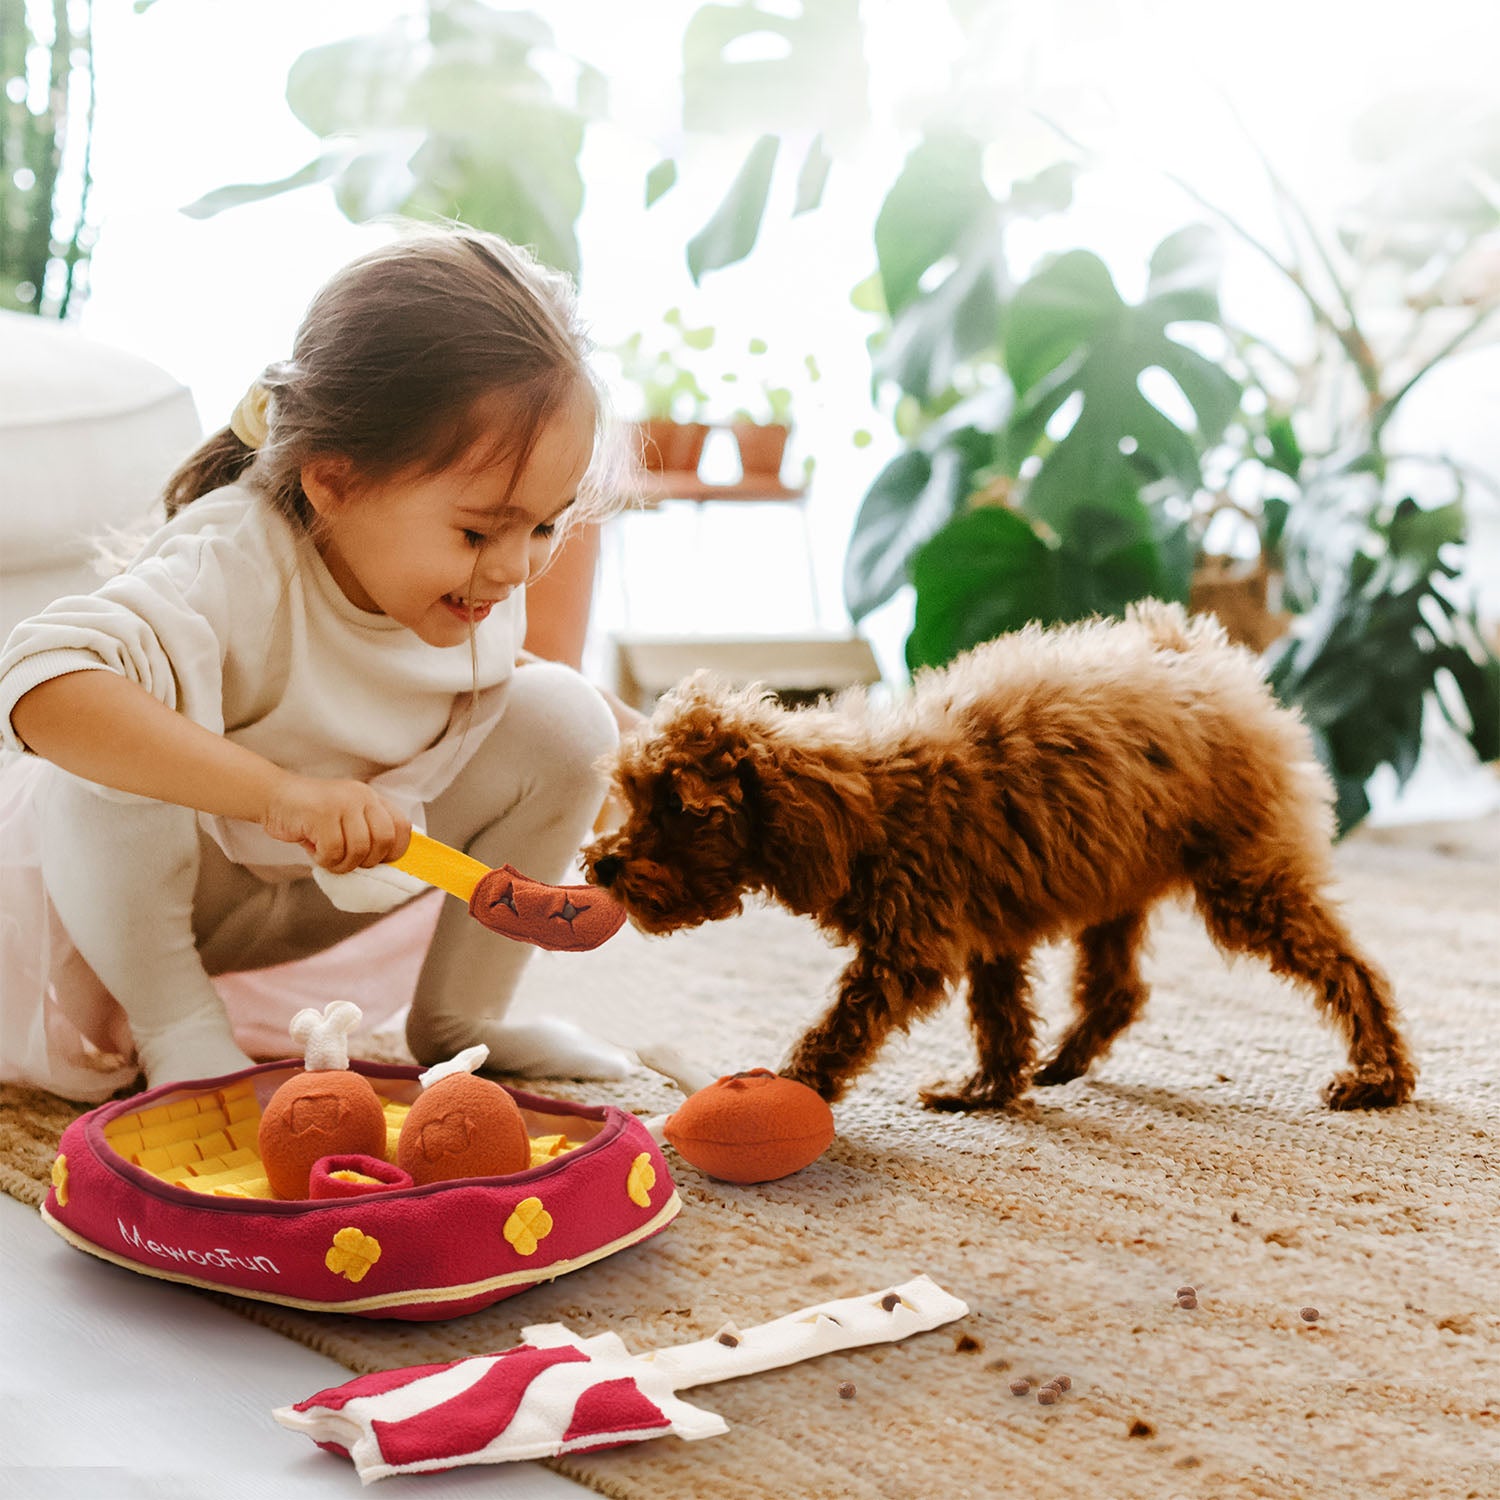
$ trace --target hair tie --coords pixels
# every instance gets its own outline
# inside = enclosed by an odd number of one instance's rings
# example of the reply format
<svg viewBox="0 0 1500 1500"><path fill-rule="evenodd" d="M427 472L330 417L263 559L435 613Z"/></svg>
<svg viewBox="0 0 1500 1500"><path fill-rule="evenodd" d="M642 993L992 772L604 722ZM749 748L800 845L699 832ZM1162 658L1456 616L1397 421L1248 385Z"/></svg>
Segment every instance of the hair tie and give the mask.
<svg viewBox="0 0 1500 1500"><path fill-rule="evenodd" d="M259 449L265 442L269 431L269 408L272 397L270 389L258 380L252 383L231 414L228 425L233 434L247 447L253 450Z"/></svg>

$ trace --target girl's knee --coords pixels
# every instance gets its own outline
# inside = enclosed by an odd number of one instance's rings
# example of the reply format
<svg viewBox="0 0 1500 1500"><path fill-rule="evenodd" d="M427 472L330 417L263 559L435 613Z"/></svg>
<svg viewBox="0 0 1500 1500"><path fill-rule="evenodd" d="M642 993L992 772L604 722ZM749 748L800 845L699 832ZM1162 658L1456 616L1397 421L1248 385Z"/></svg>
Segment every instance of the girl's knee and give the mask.
<svg viewBox="0 0 1500 1500"><path fill-rule="evenodd" d="M162 883L185 883L189 892L196 877L199 852L197 816L190 808L115 792L60 771L48 778L40 797L39 813L42 832L44 877L51 885L53 878L66 874L72 882L109 884L118 881L134 887Z"/></svg>
<svg viewBox="0 0 1500 1500"><path fill-rule="evenodd" d="M513 700L505 715L511 730L536 736L535 750L545 758L549 780L558 779L581 784L603 781L598 763L616 748L619 733L613 715L601 694L575 670L555 663L538 663L519 668L511 685Z"/></svg>

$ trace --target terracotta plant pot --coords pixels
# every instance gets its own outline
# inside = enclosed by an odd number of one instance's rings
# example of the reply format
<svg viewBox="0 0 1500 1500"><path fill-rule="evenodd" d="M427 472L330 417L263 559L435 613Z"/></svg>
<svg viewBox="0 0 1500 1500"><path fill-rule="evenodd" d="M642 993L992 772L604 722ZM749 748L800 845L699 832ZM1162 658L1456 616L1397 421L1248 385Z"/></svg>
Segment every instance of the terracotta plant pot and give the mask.
<svg viewBox="0 0 1500 1500"><path fill-rule="evenodd" d="M637 424L638 441L637 450L642 467L652 472L671 472L696 473L709 429L704 423L680 423L663 419L649 419Z"/></svg>
<svg viewBox="0 0 1500 1500"><path fill-rule="evenodd" d="M790 432L789 426L782 424L759 424L741 421L733 423L733 431L738 445L743 473L747 475L779 477Z"/></svg>

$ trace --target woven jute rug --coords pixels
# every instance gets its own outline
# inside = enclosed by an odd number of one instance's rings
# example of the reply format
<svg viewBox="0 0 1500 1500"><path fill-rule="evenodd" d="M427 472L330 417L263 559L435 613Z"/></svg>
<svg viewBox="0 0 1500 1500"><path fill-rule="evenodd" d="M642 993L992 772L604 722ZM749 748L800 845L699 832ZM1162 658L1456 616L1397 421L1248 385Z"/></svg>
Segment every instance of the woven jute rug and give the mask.
<svg viewBox="0 0 1500 1500"><path fill-rule="evenodd" d="M235 1303L244 1313L363 1372L506 1348L526 1323L560 1320L584 1334L616 1329L634 1349L681 1342L927 1272L973 1308L961 1323L913 1339L686 1393L730 1422L730 1434L690 1445L668 1438L559 1465L587 1486L621 1500L1070 1496L1107 1500L1496 1497L1500 1480L1500 825L1359 834L1340 850L1341 893L1351 925L1393 976L1422 1073L1418 1102L1388 1114L1330 1115L1316 1097L1340 1056L1309 1002L1252 961L1226 966L1187 911L1164 911L1155 925L1150 1009L1089 1078L1041 1094L1014 1112L964 1117L923 1112L916 1086L966 1068L969 1049L958 1006L890 1047L837 1111L840 1136L820 1163L782 1183L737 1189L679 1169L685 1213L658 1239L468 1318L428 1325L371 1323ZM562 1012L622 1040L671 1039L719 1071L774 1062L819 1006L840 959L805 922L762 908L721 926L651 942L629 931L594 955L539 955L522 1006ZM11 1091L0 1115L0 1186L36 1203L69 1108ZM553 1085L551 1092L655 1112L673 1107L673 1089L647 1075L618 1086ZM1066 1012L1066 954L1047 963L1039 998L1053 1027ZM1067 1373L1073 1387L1051 1407L1011 1393L1011 1381ZM1175 1299L1184 1285L1197 1289L1195 1310Z"/></svg>

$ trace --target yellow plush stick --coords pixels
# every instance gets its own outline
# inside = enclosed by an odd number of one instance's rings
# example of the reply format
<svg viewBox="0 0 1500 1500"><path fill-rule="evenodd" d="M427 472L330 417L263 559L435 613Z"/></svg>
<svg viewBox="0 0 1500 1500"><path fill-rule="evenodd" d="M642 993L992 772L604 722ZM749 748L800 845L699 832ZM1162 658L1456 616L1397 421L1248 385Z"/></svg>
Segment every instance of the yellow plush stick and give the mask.
<svg viewBox="0 0 1500 1500"><path fill-rule="evenodd" d="M477 860L420 832L413 831L410 844L402 856L389 862L393 867L435 886L468 903L480 879L489 872L489 867Z"/></svg>

